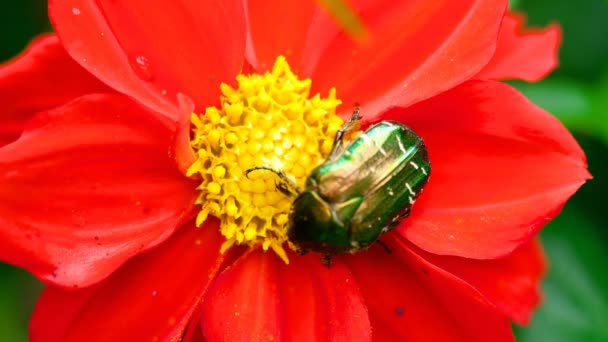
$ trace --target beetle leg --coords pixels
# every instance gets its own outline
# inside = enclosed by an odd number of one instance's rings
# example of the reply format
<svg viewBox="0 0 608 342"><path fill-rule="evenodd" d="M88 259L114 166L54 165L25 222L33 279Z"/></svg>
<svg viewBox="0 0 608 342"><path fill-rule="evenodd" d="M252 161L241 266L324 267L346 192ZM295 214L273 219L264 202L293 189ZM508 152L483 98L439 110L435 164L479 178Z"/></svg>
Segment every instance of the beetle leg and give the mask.
<svg viewBox="0 0 608 342"><path fill-rule="evenodd" d="M403 213L399 214L397 218L395 219L398 221L406 218L410 215L411 209L411 207L409 207L405 209Z"/></svg>
<svg viewBox="0 0 608 342"><path fill-rule="evenodd" d="M295 252L299 254L301 256L303 256L309 253L311 251L297 247L296 248Z"/></svg>
<svg viewBox="0 0 608 342"><path fill-rule="evenodd" d="M380 246L384 247L383 248L387 253L388 254L392 254L392 250L382 241L378 239L377 241L376 239L376 244L377 242Z"/></svg>
<svg viewBox="0 0 608 342"><path fill-rule="evenodd" d="M333 147L328 159L333 160L336 156L342 152L343 148L343 140L345 135L358 128L359 123L360 119L360 107L358 102L354 111L350 118L340 129L336 134L334 141Z"/></svg>
<svg viewBox="0 0 608 342"><path fill-rule="evenodd" d="M257 166L246 170L245 173L246 177L248 178L249 173L259 170L265 170L270 171L274 173L281 179L281 183L275 183L278 190L289 197L295 197L302 192L302 191L295 182L290 179L283 171L278 171L269 167L265 166Z"/></svg>
<svg viewBox="0 0 608 342"><path fill-rule="evenodd" d="M400 222L402 220L406 218L410 215L411 209L412 208L406 208L403 212L394 217L391 222L386 228L387 231L397 226Z"/></svg>
<svg viewBox="0 0 608 342"><path fill-rule="evenodd" d="M384 227L382 228L381 233L385 233L395 228L400 222L399 220L394 220L392 221Z"/></svg>
<svg viewBox="0 0 608 342"><path fill-rule="evenodd" d="M331 254L327 253L321 255L321 262L325 267L330 268L331 264Z"/></svg>

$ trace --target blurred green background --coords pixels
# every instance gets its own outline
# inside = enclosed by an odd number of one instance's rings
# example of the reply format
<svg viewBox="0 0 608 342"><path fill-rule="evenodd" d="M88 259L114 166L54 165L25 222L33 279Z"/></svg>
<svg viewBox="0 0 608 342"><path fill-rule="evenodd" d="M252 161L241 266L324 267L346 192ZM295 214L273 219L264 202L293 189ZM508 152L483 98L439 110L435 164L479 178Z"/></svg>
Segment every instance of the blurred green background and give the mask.
<svg viewBox="0 0 608 342"><path fill-rule="evenodd" d="M519 341L608 341L608 207L608 183L605 178L608 173L608 0L520 0L511 2L512 8L527 12L531 25L543 26L551 22L561 22L564 33L560 68L544 81L534 84L512 82L533 101L557 116L571 129L587 154L590 170L594 177L568 203L560 216L548 225L541 235L551 266L543 285L545 297L544 303L536 313L531 325L525 328L515 327ZM27 320L42 285L24 271L0 262L0 342L27 341ZM16 1L3 1L0 5L0 61L7 60L22 50L29 40L38 33L51 30L46 15L46 1L34 0Z"/></svg>

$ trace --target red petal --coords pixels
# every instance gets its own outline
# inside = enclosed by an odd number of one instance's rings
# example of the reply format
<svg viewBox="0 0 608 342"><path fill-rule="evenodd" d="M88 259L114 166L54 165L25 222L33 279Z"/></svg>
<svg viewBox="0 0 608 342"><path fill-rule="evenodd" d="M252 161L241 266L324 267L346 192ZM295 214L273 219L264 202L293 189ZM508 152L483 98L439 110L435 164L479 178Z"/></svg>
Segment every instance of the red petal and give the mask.
<svg viewBox="0 0 608 342"><path fill-rule="evenodd" d="M273 254L265 254L260 251L254 251L243 258L221 274L205 296L203 307L203 331L208 340L251 341L282 340L287 341L363 341L371 339L371 332L366 308L357 286L348 270L338 259L333 263L330 269L322 266L317 256L311 255L303 257L291 254L290 259L291 265L286 265Z"/></svg>
<svg viewBox="0 0 608 342"><path fill-rule="evenodd" d="M202 302L199 302L198 306L194 311L190 319L190 321L183 332L181 342L204 342L206 341L204 337L202 332L202 328L200 323L202 314ZM231 262L225 260L224 258L224 266Z"/></svg>
<svg viewBox="0 0 608 342"><path fill-rule="evenodd" d="M111 91L107 87L83 69L70 58L54 35L43 35L34 40L23 54L0 67L0 104L2 104L2 111L0 115L0 147L15 140L21 133L27 121L36 112L53 108L80 96L90 93Z"/></svg>
<svg viewBox="0 0 608 342"><path fill-rule="evenodd" d="M313 1L291 1L258 0L246 2L246 12L249 29L249 36L247 50L248 61L259 71L271 69L278 55L285 55L294 68L294 71L298 71L298 64L306 50L305 42L314 16L317 17L325 15L321 8Z"/></svg>
<svg viewBox="0 0 608 342"><path fill-rule="evenodd" d="M502 315L497 310L482 299L478 292L461 280L423 260L405 248L392 248L392 255L381 248L374 246L367 252L359 253L346 257L347 263L359 284L365 298L371 318L374 340L383 341L509 341L513 339L508 319Z"/></svg>
<svg viewBox="0 0 608 342"><path fill-rule="evenodd" d="M43 280L66 286L84 286L102 279L134 255L165 240L186 218L196 197L195 184L183 177L168 154L171 145L170 126L122 95L90 95L48 112L39 113L17 141L0 148L0 259L28 269Z"/></svg>
<svg viewBox="0 0 608 342"><path fill-rule="evenodd" d="M241 67L245 44L245 24L241 1L199 1L179 2L155 1L91 1L83 0L67 1L50 0L49 12L58 33L71 56L99 78L119 91L134 97L150 107L176 120L176 93L181 92L193 98L199 107L219 102L219 83L224 82L233 82Z"/></svg>
<svg viewBox="0 0 608 342"><path fill-rule="evenodd" d="M558 54L561 41L561 30L558 24L549 25L546 29L524 29L525 19L523 15L516 13L509 13L504 19L500 30L496 52L490 61L475 78L482 79L520 79L532 82L541 80L558 66Z"/></svg>
<svg viewBox="0 0 608 342"><path fill-rule="evenodd" d="M517 249L512 253L503 258L490 260L480 260L466 259L458 257L442 256L427 253L408 244L408 248L412 250L428 262L452 274L472 286L499 309L518 323L527 324L534 308L539 304L540 298L539 286L546 267L544 257L539 244L533 240Z"/></svg>
<svg viewBox="0 0 608 342"><path fill-rule="evenodd" d="M305 69L313 81L313 93L320 92L324 94L332 87L336 87L339 96L349 108L356 102L361 102L365 121L374 121L379 113L393 106L404 107L432 96L461 83L477 73L488 61L494 52L499 26L507 5L507 1L497 0L428 1L424 0L402 1L370 1L355 5L370 33L370 39L364 44L355 43L345 32L339 33L318 58L311 58ZM310 39L328 40L315 37Z"/></svg>
<svg viewBox="0 0 608 342"><path fill-rule="evenodd" d="M490 81L472 81L404 111L395 110L387 115L407 123L425 139L433 169L429 183L414 207L412 215L397 229L418 246L431 253L453 255L482 259L506 255L535 235L538 230L558 213L565 202L590 176L586 169L585 156L575 140L557 119L534 105L510 86Z"/></svg>
<svg viewBox="0 0 608 342"><path fill-rule="evenodd" d="M68 291L49 286L43 293L36 306L30 325L31 341L161 341L178 340L190 318L194 309L218 270L224 258L218 251L223 240L216 220L202 228L195 228L193 224L186 225L169 240L157 249L149 253L139 256L126 264L119 270L99 285L78 291Z"/></svg>

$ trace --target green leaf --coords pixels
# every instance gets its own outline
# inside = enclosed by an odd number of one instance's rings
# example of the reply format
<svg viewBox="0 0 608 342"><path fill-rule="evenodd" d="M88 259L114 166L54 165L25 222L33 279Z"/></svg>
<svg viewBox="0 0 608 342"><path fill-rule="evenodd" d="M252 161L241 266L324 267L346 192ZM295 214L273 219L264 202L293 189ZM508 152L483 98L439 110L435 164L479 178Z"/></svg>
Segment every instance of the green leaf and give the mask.
<svg viewBox="0 0 608 342"><path fill-rule="evenodd" d="M582 133L599 137L605 142L608 142L608 75L595 84L591 84L570 79L555 77L551 77L541 82L533 84L521 82L510 82L533 102L556 116L570 129Z"/></svg>
<svg viewBox="0 0 608 342"><path fill-rule="evenodd" d="M608 19L608 7L605 0L586 0L582 1L562 0L519 0L517 9L527 14L529 18L529 26L538 26L542 27L553 22L559 23L563 32L563 43L560 52L560 67L555 74L590 81L595 81L599 75L598 71L608 68L608 44L605 44L608 33L608 27L606 23Z"/></svg>
<svg viewBox="0 0 608 342"><path fill-rule="evenodd" d="M521 0L509 0L509 8L512 10L517 10L520 5Z"/></svg>
<svg viewBox="0 0 608 342"><path fill-rule="evenodd" d="M525 342L550 341L554 342L589 341L608 341L608 296L605 289L608 289L608 251L606 247L606 238L597 222L587 216L585 210L576 206L568 206L563 213L543 230L542 239L550 265L550 271L544 283L544 303L534 316L531 327L515 329L519 340Z"/></svg>
<svg viewBox="0 0 608 342"><path fill-rule="evenodd" d="M38 296L41 289L41 284L34 278L26 272L17 268L0 262L0 279L3 279L0 283L0 341L27 341L27 323L35 301Z"/></svg>

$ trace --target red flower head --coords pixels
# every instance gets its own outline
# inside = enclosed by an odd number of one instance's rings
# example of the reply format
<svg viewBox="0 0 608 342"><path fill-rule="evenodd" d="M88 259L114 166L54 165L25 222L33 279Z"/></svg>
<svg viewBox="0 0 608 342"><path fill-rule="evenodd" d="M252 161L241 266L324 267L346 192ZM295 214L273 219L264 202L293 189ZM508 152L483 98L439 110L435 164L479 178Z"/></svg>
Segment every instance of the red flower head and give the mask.
<svg viewBox="0 0 608 342"><path fill-rule="evenodd" d="M507 0L425 1L353 1L353 7L369 31L365 39L356 42L314 1L50 1L49 10L57 34L38 38L22 56L0 68L2 112L0 122L0 259L27 269L49 284L38 302L30 326L32 341L145 341L184 340L424 340L512 340L510 320L525 324L539 300L537 285L545 267L535 234L560 211L566 200L589 178L583 151L557 120L496 79L515 78L537 81L554 68L560 29L522 32L522 19L506 13ZM288 234L291 200L281 182L290 179L302 188L309 173L328 156L336 133L357 103L361 104L362 128L388 118L407 125L425 140L433 175L406 219L381 237L391 253L375 244L364 250L333 256L330 268L320 263L318 254L297 255ZM285 172L285 179L265 170L245 175L247 169L260 165Z"/></svg>

